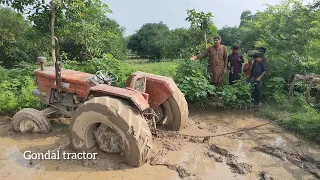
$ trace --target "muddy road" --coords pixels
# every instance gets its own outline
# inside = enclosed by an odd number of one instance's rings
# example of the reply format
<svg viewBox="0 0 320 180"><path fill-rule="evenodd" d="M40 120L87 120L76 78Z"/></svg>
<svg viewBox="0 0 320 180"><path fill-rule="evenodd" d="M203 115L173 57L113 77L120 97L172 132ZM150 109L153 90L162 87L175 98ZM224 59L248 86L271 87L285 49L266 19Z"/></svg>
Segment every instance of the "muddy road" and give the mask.
<svg viewBox="0 0 320 180"><path fill-rule="evenodd" d="M149 162L139 168L128 167L122 163L120 156L103 154L98 151L97 160L26 160L23 156L24 151L41 152L49 150L72 152L67 145L68 141L67 133L68 125L58 122L53 124L53 131L47 135L14 133L11 129L10 120L1 117L0 124L0 179L24 180L31 179L59 179L63 180L110 179L158 180L195 179L211 180L216 179L278 179L282 180L301 179L320 179L320 147L302 140L272 124L248 131L207 139L204 144L201 139L193 138L167 138L159 137L155 138L152 157ZM252 113L241 111L228 112L224 111L208 110L203 111L191 110L189 117L190 121L187 127L179 132L182 134L202 136L221 134L266 123L269 121L257 117Z"/></svg>

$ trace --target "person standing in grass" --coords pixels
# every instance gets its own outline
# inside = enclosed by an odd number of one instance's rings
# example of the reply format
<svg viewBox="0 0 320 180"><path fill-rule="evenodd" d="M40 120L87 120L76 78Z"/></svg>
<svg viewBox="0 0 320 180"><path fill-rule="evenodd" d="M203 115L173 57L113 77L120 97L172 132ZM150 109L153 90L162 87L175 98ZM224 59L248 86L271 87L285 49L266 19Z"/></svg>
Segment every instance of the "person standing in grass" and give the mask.
<svg viewBox="0 0 320 180"><path fill-rule="evenodd" d="M227 53L227 47L223 45L221 45L221 37L219 36L215 36L213 40L214 40L214 45L209 47L202 53L191 57L190 60L194 61L202 57L209 55L208 65L208 69L210 74L210 81L209 79L210 84L214 85L221 89L222 86L223 76L227 71L228 58Z"/></svg>
<svg viewBox="0 0 320 180"><path fill-rule="evenodd" d="M253 99L254 97L255 104L259 106L259 107L262 106L263 88L263 83L262 78L265 74L266 73L265 69L264 64L262 61L262 55L258 53L257 53L253 56L255 60L252 66L252 67L251 73L252 81L254 84Z"/></svg>
<svg viewBox="0 0 320 180"><path fill-rule="evenodd" d="M240 79L242 71L242 63L244 62L244 58L243 57L240 53L239 51L240 47L237 45L233 45L233 49L232 54L231 53L228 57L228 64L230 63L230 67L229 64L228 67L229 71L230 69L229 80L230 85L232 85L234 82L235 81Z"/></svg>

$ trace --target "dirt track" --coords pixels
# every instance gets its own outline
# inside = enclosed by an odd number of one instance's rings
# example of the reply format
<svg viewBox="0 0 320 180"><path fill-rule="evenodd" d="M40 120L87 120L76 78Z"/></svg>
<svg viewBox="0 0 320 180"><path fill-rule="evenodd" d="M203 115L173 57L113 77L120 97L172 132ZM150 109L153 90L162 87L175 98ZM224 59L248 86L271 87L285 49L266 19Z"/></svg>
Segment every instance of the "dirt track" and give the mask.
<svg viewBox="0 0 320 180"><path fill-rule="evenodd" d="M98 159L90 161L86 160L52 160L32 161L23 159L23 151L41 152L51 150L68 143L67 132L68 125L53 123L53 131L49 135L27 134L22 135L11 131L11 124L4 117L0 122L0 179L72 179L76 180L97 179L140 179L151 179L155 180L162 179L209 179L264 179L279 179L283 180L296 179L320 179L320 147L303 141L273 125L269 125L246 132L212 138L206 143L197 143L197 139L187 140L180 140L161 138L154 139L153 157L148 163L139 168L131 168L121 163L121 159L116 155L108 155L98 154ZM190 120L188 126L182 130L181 134L197 135L204 136L224 133L265 123L268 121L257 118L251 113L238 111L230 113L226 112L215 112L215 110L199 111L190 111ZM61 149L61 151L72 152L67 145Z"/></svg>

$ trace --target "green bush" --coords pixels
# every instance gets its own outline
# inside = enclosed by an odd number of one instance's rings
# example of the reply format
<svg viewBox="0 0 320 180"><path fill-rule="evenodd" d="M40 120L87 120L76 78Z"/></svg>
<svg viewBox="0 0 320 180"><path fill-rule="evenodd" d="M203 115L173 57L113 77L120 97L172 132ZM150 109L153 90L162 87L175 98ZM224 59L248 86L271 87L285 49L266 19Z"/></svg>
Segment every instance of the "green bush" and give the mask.
<svg viewBox="0 0 320 180"><path fill-rule="evenodd" d="M245 84L243 78L232 85L224 85L220 92L218 91L215 86L211 85L208 81L207 65L207 61L199 61L193 62L189 60L185 60L177 69L176 78L175 78L179 88L185 95L188 100L197 104L201 101L203 102L210 103L214 102L214 103L222 105L225 107L240 108L246 108L251 107L252 97L252 84ZM203 105L204 103L200 103Z"/></svg>
<svg viewBox="0 0 320 180"><path fill-rule="evenodd" d="M16 72L20 72L16 69L12 72L8 73L9 74L17 74L16 78L11 78L1 81L0 86L0 113L3 114L10 114L23 108L28 108L26 107L34 108L38 108L42 107L43 104L41 102L39 98L33 96L32 94L32 90L36 88L36 84L35 83L34 78L33 78L29 76L25 76L23 77ZM8 75L7 78L9 77Z"/></svg>
<svg viewBox="0 0 320 180"><path fill-rule="evenodd" d="M283 77L269 77L265 83L265 97L269 99L270 100L274 100L274 94L280 93L284 93L284 91L286 83Z"/></svg>
<svg viewBox="0 0 320 180"><path fill-rule="evenodd" d="M175 80L177 84L180 89L184 94L188 100L195 101L195 102L200 101L207 99L208 96L213 95L214 95L216 90L214 86L210 85L208 81L207 73L206 69L207 67L205 63L197 61L198 62L193 62L189 60L185 60L177 69Z"/></svg>
<svg viewBox="0 0 320 180"><path fill-rule="evenodd" d="M220 102L222 104L227 107L238 108L240 109L245 108L251 107L253 98L252 97L253 84L245 84L244 82L245 78L242 78L234 83L233 85L225 85L222 89L222 91L217 93L217 98Z"/></svg>

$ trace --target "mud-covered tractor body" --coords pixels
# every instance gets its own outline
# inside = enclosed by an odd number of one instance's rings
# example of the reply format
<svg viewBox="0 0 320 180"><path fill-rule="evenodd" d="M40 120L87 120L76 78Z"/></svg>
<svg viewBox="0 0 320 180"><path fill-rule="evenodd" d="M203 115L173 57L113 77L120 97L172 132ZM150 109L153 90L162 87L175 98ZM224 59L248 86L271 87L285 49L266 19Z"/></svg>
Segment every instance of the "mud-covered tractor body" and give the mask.
<svg viewBox="0 0 320 180"><path fill-rule="evenodd" d="M41 133L49 133L51 129L50 121L47 116L53 113L61 114L71 118L69 129L69 136L71 147L75 150L85 151L98 145L100 149L108 153L118 153L122 154L125 162L132 166L141 166L148 158L152 144L152 140L151 127L156 129L156 124L164 126L171 130L179 131L184 125L188 117L188 108L187 103L182 93L171 78L142 72L136 72L131 74L126 81L126 88L120 88L112 86L111 84L115 78L111 78L106 71L99 71L95 74L60 68L59 60L54 67L45 67L43 59L40 58L41 68L34 71L37 85L37 89L33 90L32 94L40 98L42 102L49 107L41 111L30 108L23 109L16 113L12 120L13 130L24 132L31 131Z"/></svg>
<svg viewBox="0 0 320 180"><path fill-rule="evenodd" d="M139 110L143 111L149 107L148 100L149 95L145 93L135 90L129 87L127 88L120 88L108 85L109 84L102 84L97 80L96 75L78 71L66 69L61 69L62 87L62 92L59 92L56 84L55 67L47 67L42 70L40 69L36 70L35 73L37 86L38 88L33 91L33 94L37 96L42 100L44 104L51 106L56 107L61 111L61 114L69 115L71 117L74 110L81 105L81 104L94 96L113 96L130 100L136 105Z"/></svg>

